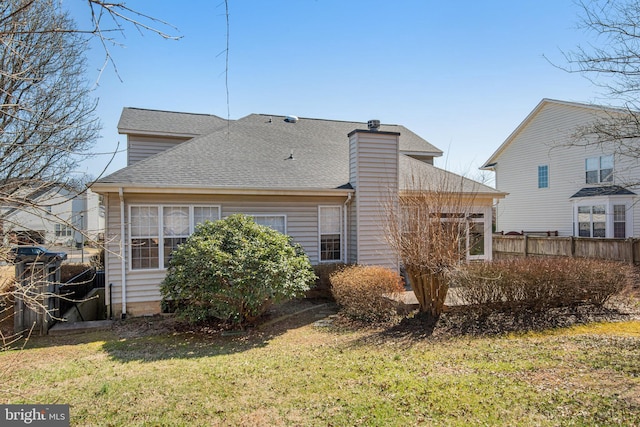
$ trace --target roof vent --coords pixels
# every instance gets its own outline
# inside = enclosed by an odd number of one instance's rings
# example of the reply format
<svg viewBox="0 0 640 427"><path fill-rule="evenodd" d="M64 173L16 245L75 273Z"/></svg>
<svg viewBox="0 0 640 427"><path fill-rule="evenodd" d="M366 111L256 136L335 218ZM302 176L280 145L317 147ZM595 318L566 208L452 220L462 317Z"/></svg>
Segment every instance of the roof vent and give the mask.
<svg viewBox="0 0 640 427"><path fill-rule="evenodd" d="M373 131L376 132L379 130L380 126L380 120L369 120L368 123L368 127L369 131Z"/></svg>
<svg viewBox="0 0 640 427"><path fill-rule="evenodd" d="M296 123L299 119L297 116L289 115L285 117L284 121L288 123Z"/></svg>

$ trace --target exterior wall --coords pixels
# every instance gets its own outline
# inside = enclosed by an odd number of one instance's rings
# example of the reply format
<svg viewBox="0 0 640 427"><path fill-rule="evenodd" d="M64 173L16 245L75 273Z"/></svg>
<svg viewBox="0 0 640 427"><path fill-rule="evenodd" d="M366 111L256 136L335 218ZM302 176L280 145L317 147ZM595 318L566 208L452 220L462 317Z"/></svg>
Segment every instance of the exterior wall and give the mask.
<svg viewBox="0 0 640 427"><path fill-rule="evenodd" d="M99 196L91 191L78 195L60 189L43 194L35 203L39 205L39 208L28 208L16 211L8 216L5 222L5 230L8 234L12 231L39 231L44 238L44 244L72 245L83 240L81 230L83 230L89 239L96 239L98 235L104 232L104 216L100 217L102 210L100 206ZM55 228L57 224L67 225L76 229L68 235L56 236ZM50 213L47 212L47 206L50 206Z"/></svg>
<svg viewBox="0 0 640 427"><path fill-rule="evenodd" d="M573 205L571 196L583 188L595 186L585 182L585 158L613 154L597 147L570 147L566 146L577 127L588 123L594 119L596 110L590 108L556 103L547 103L514 138L499 156L495 167L496 175L496 188L509 194L497 204L497 231L557 231L562 236L573 236ZM623 175L638 174L638 169L630 169L628 163L616 157L614 168L614 178L617 182ZM549 165L549 188L538 188L538 168L542 165ZM638 227L638 219L632 222Z"/></svg>
<svg viewBox="0 0 640 427"><path fill-rule="evenodd" d="M398 194L398 169L399 157L398 150L399 134L390 132L355 131L350 134L350 183L356 189L356 194L351 206L355 220L356 261L360 264L379 265L398 270L399 266L398 258L390 248L384 237L384 223L387 214L385 206L389 203L393 203Z"/></svg>
<svg viewBox="0 0 640 427"><path fill-rule="evenodd" d="M106 196L107 220L107 230L105 238L107 247L106 266L106 280L107 286L111 285L112 302L107 295L107 304L113 304L112 309L114 316L119 316L122 309L122 293L123 265L121 255L124 249L125 262L124 266L126 286L126 312L132 315L145 315L157 313L159 309L160 294L159 286L166 274L166 269L130 270L128 250L129 205L169 205L190 204L217 205L221 206L221 218L237 213L258 215L263 214L286 214L286 230L296 243L300 243L313 264L318 263L319 246L318 239L318 206L332 205L343 206L347 197L237 196L158 195L128 194L124 192L125 208L125 233L124 246L121 248L120 231L121 227L120 212L120 200L118 194L111 193Z"/></svg>
<svg viewBox="0 0 640 427"><path fill-rule="evenodd" d="M171 148L189 139L190 138L175 138L132 135L127 135L127 167L137 162L153 155Z"/></svg>

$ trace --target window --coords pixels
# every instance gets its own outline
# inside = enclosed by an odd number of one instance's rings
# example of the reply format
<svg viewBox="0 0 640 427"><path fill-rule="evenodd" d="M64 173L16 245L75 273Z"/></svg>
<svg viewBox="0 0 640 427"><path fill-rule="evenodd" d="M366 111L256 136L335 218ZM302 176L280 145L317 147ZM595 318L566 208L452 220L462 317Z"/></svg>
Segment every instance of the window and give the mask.
<svg viewBox="0 0 640 427"><path fill-rule="evenodd" d="M171 253L192 233L196 224L209 220L219 220L220 206L130 206L130 257L131 261L130 268L134 270L166 268L171 257Z"/></svg>
<svg viewBox="0 0 640 427"><path fill-rule="evenodd" d="M549 184L548 169L548 165L540 165L542 166L538 166L538 188L548 188Z"/></svg>
<svg viewBox="0 0 640 427"><path fill-rule="evenodd" d="M586 176L586 183L590 184L599 183L604 183L613 182L613 174L614 162L613 155L587 158L585 162Z"/></svg>
<svg viewBox="0 0 640 427"><path fill-rule="evenodd" d="M69 237L73 235L73 228L64 224L55 224L54 226L55 236L58 237Z"/></svg>
<svg viewBox="0 0 640 427"><path fill-rule="evenodd" d="M321 206L319 209L319 229L320 251L320 261L339 261L342 259L341 252L341 214L342 210L341 206Z"/></svg>
<svg viewBox="0 0 640 427"><path fill-rule="evenodd" d="M168 266L171 254L178 246L186 240L190 233L189 212L189 207L163 207L163 239L164 265Z"/></svg>
<svg viewBox="0 0 640 427"><path fill-rule="evenodd" d="M131 269L151 269L159 267L159 219L158 212L159 208L154 206L145 206L141 207L131 207Z"/></svg>
<svg viewBox="0 0 640 427"><path fill-rule="evenodd" d="M578 228L580 237L606 237L606 224L605 205L597 205L595 206L578 206Z"/></svg>
<svg viewBox="0 0 640 427"><path fill-rule="evenodd" d="M613 205L614 217L613 222L614 232L614 238L626 238L626 205Z"/></svg>
<svg viewBox="0 0 640 427"><path fill-rule="evenodd" d="M253 219L257 224L266 226L271 228L283 234L286 234L286 215L252 215Z"/></svg>

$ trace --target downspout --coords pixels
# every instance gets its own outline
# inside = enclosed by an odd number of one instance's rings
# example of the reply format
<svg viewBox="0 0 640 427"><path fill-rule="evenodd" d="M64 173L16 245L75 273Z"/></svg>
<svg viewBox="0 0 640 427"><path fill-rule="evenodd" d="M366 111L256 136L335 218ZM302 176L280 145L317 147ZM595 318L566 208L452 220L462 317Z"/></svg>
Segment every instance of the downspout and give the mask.
<svg viewBox="0 0 640 427"><path fill-rule="evenodd" d="M348 193L348 197L344 203L343 216L344 229L343 234L344 234L343 255L343 261L346 265L348 263L347 254L348 256L347 245L347 236L348 230L347 221L348 217L347 212L347 206L350 202L352 197L352 193Z"/></svg>
<svg viewBox="0 0 640 427"><path fill-rule="evenodd" d="M120 234L121 238L120 245L121 267L121 279L122 301L122 319L126 318L127 309L126 304L126 273L125 240L125 207L123 189L122 187L119 188L120 210L121 223Z"/></svg>

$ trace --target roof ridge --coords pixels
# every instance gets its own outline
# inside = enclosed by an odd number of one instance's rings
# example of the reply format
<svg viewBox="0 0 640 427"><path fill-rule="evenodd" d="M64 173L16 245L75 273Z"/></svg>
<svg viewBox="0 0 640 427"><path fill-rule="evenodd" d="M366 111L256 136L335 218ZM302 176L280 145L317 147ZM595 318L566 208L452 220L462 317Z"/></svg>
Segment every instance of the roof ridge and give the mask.
<svg viewBox="0 0 640 427"><path fill-rule="evenodd" d="M123 107L123 109L154 112L167 113L175 114L194 115L202 116L213 117L223 120L235 121L232 119L226 119L217 115L213 114L205 113L199 113L180 111L167 110L136 107Z"/></svg>

